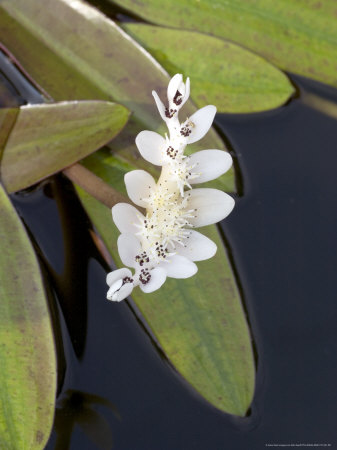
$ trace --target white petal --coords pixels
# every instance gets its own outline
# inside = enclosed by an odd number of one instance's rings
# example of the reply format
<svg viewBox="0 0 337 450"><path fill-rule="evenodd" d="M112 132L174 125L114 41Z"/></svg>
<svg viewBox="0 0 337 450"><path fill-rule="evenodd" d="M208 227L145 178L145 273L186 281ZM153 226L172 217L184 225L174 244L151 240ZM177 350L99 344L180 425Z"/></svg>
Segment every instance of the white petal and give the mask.
<svg viewBox="0 0 337 450"><path fill-rule="evenodd" d="M227 152L219 150L211 149L213 150L205 150L197 152L191 155L189 163L196 166L191 170L192 174L196 173L199 176L188 181L192 184L200 183L215 179L226 172L230 168L232 164L232 159L231 155Z"/></svg>
<svg viewBox="0 0 337 450"><path fill-rule="evenodd" d="M184 256L174 255L167 260L169 261L162 262L159 266L166 270L167 276L170 277L180 279L187 278L192 276L196 273L198 269L196 265L191 261Z"/></svg>
<svg viewBox="0 0 337 450"><path fill-rule="evenodd" d="M191 230L190 235L183 240L183 245L177 244L175 248L170 246L169 249L170 252L176 252L177 255L183 256L187 258L192 261L199 261L208 259L214 256L217 250L216 244L210 239L197 231Z"/></svg>
<svg viewBox="0 0 337 450"><path fill-rule="evenodd" d="M225 218L232 210L235 204L234 199L227 194L217 189L201 188L191 190L187 194L188 198L186 210L196 210L192 213L197 217L193 218L189 218L189 222L193 225L199 227L215 223Z"/></svg>
<svg viewBox="0 0 337 450"><path fill-rule="evenodd" d="M127 266L136 268L137 264L134 257L142 252L141 244L134 234L124 233L119 236L117 241L118 251L120 257L123 263Z"/></svg>
<svg viewBox="0 0 337 450"><path fill-rule="evenodd" d="M182 103L181 103L180 107L181 107L185 104L189 97L190 93L190 80L189 76L186 80L185 88L185 92Z"/></svg>
<svg viewBox="0 0 337 450"><path fill-rule="evenodd" d="M136 144L140 153L144 159L155 165L161 166L163 164L162 157L162 153L166 146L166 142L164 138L156 132L146 130L139 133L136 138Z"/></svg>
<svg viewBox="0 0 337 450"><path fill-rule="evenodd" d="M159 267L154 268L156 269L151 270L150 275L151 273L151 278L149 282L148 283L144 285L145 284L140 283L140 287L143 292L148 293L152 292L160 288L164 283L166 279L166 271Z"/></svg>
<svg viewBox="0 0 337 450"><path fill-rule="evenodd" d="M148 203L143 200L144 198L148 198L151 192L155 189L156 183L152 176L147 172L143 170L135 170L129 172L125 174L124 179L128 195L131 200L137 205L146 208Z"/></svg>
<svg viewBox="0 0 337 450"><path fill-rule="evenodd" d="M112 300L114 296L114 295L123 285L123 280L121 279L119 279L115 281L110 287L107 294L107 299Z"/></svg>
<svg viewBox="0 0 337 450"><path fill-rule="evenodd" d="M107 294L107 299L112 301L116 301L118 302L122 300L123 300L130 295L132 291L134 286L133 283L127 283L122 286L121 287L122 280L118 280L121 282L117 282L112 285L109 290Z"/></svg>
<svg viewBox="0 0 337 450"><path fill-rule="evenodd" d="M126 277L128 277L132 278L132 274L130 270L126 268L122 268L122 269L115 270L107 274L106 283L110 286L118 280L121 279L121 280Z"/></svg>
<svg viewBox="0 0 337 450"><path fill-rule="evenodd" d="M173 76L168 85L167 92L167 96L169 101L173 101L173 99L183 80L182 74L177 74ZM183 95L185 93L181 92L179 92Z"/></svg>
<svg viewBox="0 0 337 450"><path fill-rule="evenodd" d="M216 107L212 105L207 105L197 111L189 118L187 122L193 122L194 126L191 133L189 137L188 143L191 144L203 138L210 128L212 124L214 117L216 113Z"/></svg>
<svg viewBox="0 0 337 450"><path fill-rule="evenodd" d="M154 98L159 112L162 119L165 121L167 120L165 113L165 107L161 100L156 92L157 91L152 91L152 94Z"/></svg>
<svg viewBox="0 0 337 450"><path fill-rule="evenodd" d="M139 232L139 228L135 225L139 225L144 218L144 216L133 206L126 203L119 203L112 207L112 214L113 220L115 224L121 233L128 233L135 234Z"/></svg>

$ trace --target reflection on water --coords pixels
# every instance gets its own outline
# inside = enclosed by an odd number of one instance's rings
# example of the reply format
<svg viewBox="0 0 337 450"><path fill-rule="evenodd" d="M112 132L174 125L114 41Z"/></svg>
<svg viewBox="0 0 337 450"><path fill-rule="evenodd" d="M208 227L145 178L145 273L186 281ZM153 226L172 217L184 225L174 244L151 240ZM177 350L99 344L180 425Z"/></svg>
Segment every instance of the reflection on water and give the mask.
<svg viewBox="0 0 337 450"><path fill-rule="evenodd" d="M55 419L54 426L56 434L56 438L54 446L54 450L64 450L70 448L71 439L75 426L78 426L85 435L96 445L98 449L106 450L110 450L113 446L112 432L109 424L103 414L95 410L95 405L101 405L113 410L116 416L119 417L118 411L109 401L104 398L91 394L74 390L67 390L58 400L56 407Z"/></svg>

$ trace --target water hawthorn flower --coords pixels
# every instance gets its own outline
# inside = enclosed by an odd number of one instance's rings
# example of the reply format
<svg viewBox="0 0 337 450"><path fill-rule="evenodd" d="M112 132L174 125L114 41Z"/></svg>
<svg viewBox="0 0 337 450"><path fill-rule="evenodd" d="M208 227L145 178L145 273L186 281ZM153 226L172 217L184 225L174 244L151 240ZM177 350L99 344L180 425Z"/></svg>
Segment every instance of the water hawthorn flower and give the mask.
<svg viewBox="0 0 337 450"><path fill-rule="evenodd" d="M136 138L136 145L143 158L153 164L162 167L161 174L157 182L147 171L135 170L125 174L125 182L128 195L132 202L146 210L146 215L141 214L138 209L129 204L123 203L116 204L112 209L113 220L121 233L117 241L119 255L124 265L128 267L116 270L107 275L107 283L109 287L107 298L114 301L121 301L131 294L134 287L139 286L143 292L149 293L161 288L167 277L186 278L193 276L198 270L194 262L211 258L216 252L216 244L193 228L215 223L225 218L234 208L234 199L218 189L202 188L192 189L193 185L214 179L226 172L232 166L232 157L226 152L214 149L199 151L189 156L184 155L185 146L201 139L211 127L217 108L212 105L204 106L181 124L177 114L190 95L190 81L188 77L184 84L182 74L177 74L170 80L167 91L168 107L164 105L155 91L152 92L160 115L167 125L168 133L164 137L152 131L141 131Z"/></svg>

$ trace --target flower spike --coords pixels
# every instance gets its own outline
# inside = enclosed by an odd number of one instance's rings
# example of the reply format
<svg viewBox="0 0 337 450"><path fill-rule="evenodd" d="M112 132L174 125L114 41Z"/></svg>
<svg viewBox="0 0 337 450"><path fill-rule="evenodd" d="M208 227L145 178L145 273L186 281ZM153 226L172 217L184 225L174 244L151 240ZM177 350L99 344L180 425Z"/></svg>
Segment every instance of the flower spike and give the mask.
<svg viewBox="0 0 337 450"><path fill-rule="evenodd" d="M151 131L141 131L136 138L136 144L141 155L152 164L163 167L157 183L149 173L143 170L131 171L125 175L125 184L129 198L138 206L146 209L146 215L141 214L135 207L125 203L116 204L112 209L113 220L121 233L118 239L118 252L123 263L134 270L133 275L129 268L117 269L106 276L109 287L107 298L112 301L121 301L131 294L132 290L137 286L146 294L158 289L164 284L167 277L178 278L187 278L192 276L199 270L194 262L211 258L216 252L216 244L193 228L218 222L224 218L232 211L234 204L233 198L218 189L200 188L192 189L193 184L205 182L216 178L226 172L232 166L232 157L226 152L214 149L198 151L190 156L183 155L186 145L200 140L207 132L211 126L216 112L215 106L209 105L198 110L181 124L177 114L190 96L190 81L188 77L184 83L182 74L177 74L170 80L167 91L167 107L161 100L156 92L152 92L159 112L168 129L168 135L163 136Z"/></svg>

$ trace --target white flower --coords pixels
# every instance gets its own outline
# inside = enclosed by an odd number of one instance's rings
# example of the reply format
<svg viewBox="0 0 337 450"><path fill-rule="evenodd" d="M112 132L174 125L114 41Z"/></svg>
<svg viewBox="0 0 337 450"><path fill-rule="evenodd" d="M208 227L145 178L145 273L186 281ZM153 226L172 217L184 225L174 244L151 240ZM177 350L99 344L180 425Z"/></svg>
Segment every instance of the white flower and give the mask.
<svg viewBox="0 0 337 450"><path fill-rule="evenodd" d="M158 95L155 91L152 91L159 112L162 118L165 122L169 119L176 118L178 117L178 112L187 100L189 98L190 90L190 81L188 77L186 81L186 86L183 82L183 78L181 74L177 74L170 80L167 91L168 103L168 107L165 107L161 101Z"/></svg>
<svg viewBox="0 0 337 450"><path fill-rule="evenodd" d="M132 274L129 269L123 268L124 269L119 269L109 273L106 280L110 288L107 294L107 299L114 301L120 301L127 297L132 292L133 288L133 283Z"/></svg>
<svg viewBox="0 0 337 450"><path fill-rule="evenodd" d="M167 277L180 278L188 278L198 272L195 262L210 258L217 252L215 243L192 228L199 227L215 223L225 218L234 208L234 199L218 189L202 188L192 189L193 185L214 179L226 172L231 167L232 159L228 153L214 149L200 151L189 156L183 155L186 145L197 141L205 135L212 124L216 110L215 106L209 105L200 109L181 124L177 114L187 100L190 92L189 77L184 84L182 74L177 74L170 81L167 92L168 107L163 104L154 90L153 93L160 115L167 125L170 134L164 137L152 131L142 131L136 138L136 144L142 156L151 163L162 167L162 172L157 183L150 174L143 170L135 170L125 174L125 182L128 195L133 202L146 210L145 216L131 205L121 202L112 208L113 219L121 234L118 239L118 251L123 264L135 270L133 275L129 269L119 269L107 275L107 282L110 287L107 298L114 301L119 301L129 296L135 286L139 286L145 292L152 292L160 288Z"/></svg>

